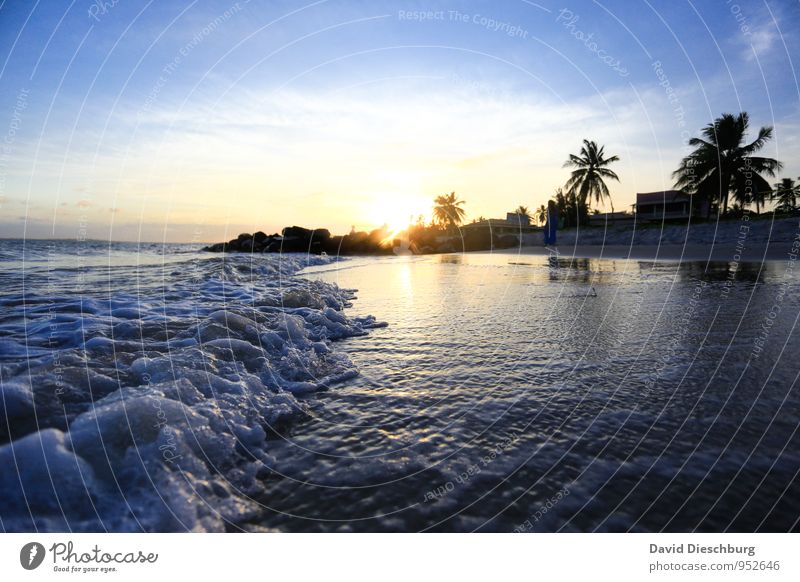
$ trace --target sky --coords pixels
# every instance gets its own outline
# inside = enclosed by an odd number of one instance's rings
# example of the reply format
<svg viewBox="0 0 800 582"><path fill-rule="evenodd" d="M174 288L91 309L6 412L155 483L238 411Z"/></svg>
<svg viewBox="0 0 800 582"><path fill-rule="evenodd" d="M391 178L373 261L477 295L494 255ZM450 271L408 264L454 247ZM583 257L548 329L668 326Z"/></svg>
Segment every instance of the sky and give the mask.
<svg viewBox="0 0 800 582"><path fill-rule="evenodd" d="M604 1L526 0L463 1L273 0L140 2L131 0L7 1L0 3L0 237L71 238L181 242L220 241L260 229L270 234L292 224L343 232L401 225L421 214L429 219L433 197L453 191L464 201L468 219L501 217L521 204L533 209L546 202L570 175L563 162L590 138L621 159L614 167L621 181L609 184L615 210L630 209L637 193L671 189L673 172L687 151L685 141L722 113L748 111L753 128L774 126L774 138L763 152L785 163L780 177L800 177L800 87L794 61L800 61L800 5L797 1L655 0Z"/></svg>

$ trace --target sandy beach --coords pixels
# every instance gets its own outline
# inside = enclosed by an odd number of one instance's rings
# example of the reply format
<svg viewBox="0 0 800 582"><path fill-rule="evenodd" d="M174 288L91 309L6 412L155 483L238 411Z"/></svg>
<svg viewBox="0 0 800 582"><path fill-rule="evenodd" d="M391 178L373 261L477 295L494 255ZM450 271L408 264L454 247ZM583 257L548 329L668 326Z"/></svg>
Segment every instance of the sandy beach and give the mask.
<svg viewBox="0 0 800 582"><path fill-rule="evenodd" d="M798 238L798 221L796 217L784 217L773 219L754 217L735 221L703 222L681 225L672 224L659 227L646 225L635 228L628 226L611 226L604 228L571 229L559 232L557 250L562 257L646 260L651 261L701 261L746 262L781 261L787 260L793 248L796 253L800 245ZM549 255L552 251L542 245L529 245L518 250L523 254L538 255Z"/></svg>
<svg viewBox="0 0 800 582"><path fill-rule="evenodd" d="M557 251L560 258L630 259L639 260L676 262L693 261L755 262L788 260L792 245L786 242L777 242L766 247L762 246L737 250L735 246L727 245L712 245L694 244L680 245L676 244L639 246L613 245L576 245L562 244L552 249L541 246L526 246L514 251L524 255L548 256Z"/></svg>

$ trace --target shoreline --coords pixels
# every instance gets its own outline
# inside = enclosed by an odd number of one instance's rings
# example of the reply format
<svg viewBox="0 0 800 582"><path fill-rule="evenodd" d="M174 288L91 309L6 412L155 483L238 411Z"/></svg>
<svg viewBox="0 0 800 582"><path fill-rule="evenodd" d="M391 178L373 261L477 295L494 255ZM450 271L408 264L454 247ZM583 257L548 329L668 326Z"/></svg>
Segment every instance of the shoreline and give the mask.
<svg viewBox="0 0 800 582"><path fill-rule="evenodd" d="M527 256L552 256L556 250L559 258L570 258L612 260L643 260L657 262L740 262L757 263L788 260L792 247L792 243L780 242L765 247L761 246L738 250L727 245L717 245L713 246L698 244L676 245L576 245L565 244L558 245L552 250L542 246L524 246L513 249L505 249L497 251L472 251L478 254L501 253L511 255L515 254Z"/></svg>
<svg viewBox="0 0 800 582"><path fill-rule="evenodd" d="M763 262L785 259L790 251L800 246L800 224L797 217L751 216L747 213L738 219L678 224L612 225L564 229L558 232L557 238L561 245L558 250L561 255L585 258L689 261ZM449 254L463 252L515 252L523 254L552 254L543 244L542 234L520 230L516 233L500 230L470 228L468 224L457 232L436 227L410 228L402 233L389 233L385 227L368 232L355 232L342 236L333 236L328 229L311 229L298 226L285 227L279 234L268 235L262 231L240 234L236 239L203 247L203 251L218 252L270 253L303 252L341 256L370 256L391 255L393 250L421 255Z"/></svg>

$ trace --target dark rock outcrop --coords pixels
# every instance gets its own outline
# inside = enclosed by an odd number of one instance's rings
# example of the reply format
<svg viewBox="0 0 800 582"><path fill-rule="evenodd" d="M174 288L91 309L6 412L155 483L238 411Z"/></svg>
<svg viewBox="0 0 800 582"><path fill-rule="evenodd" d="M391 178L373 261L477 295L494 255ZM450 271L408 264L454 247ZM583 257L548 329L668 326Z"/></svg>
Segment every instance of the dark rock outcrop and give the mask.
<svg viewBox="0 0 800 582"><path fill-rule="evenodd" d="M328 229L310 229L295 225L283 228L280 234L266 235L262 230L253 234L244 233L226 243L218 243L208 246L204 250L212 252L279 253L303 253L336 255L384 255L393 253L393 248L400 245L400 240L389 240L389 230L382 228L367 232L353 232L349 234L332 236ZM440 230L419 233L406 247L409 253L432 253L455 252L511 248L519 244L518 238L512 235L492 236L487 232L479 231L464 231L458 236L444 236Z"/></svg>
<svg viewBox="0 0 800 582"><path fill-rule="evenodd" d="M282 252L309 252L314 254L318 254L324 251L327 252L325 243L331 238L330 232L326 229L309 229L297 226L286 227L282 231L283 239Z"/></svg>
<svg viewBox="0 0 800 582"><path fill-rule="evenodd" d="M275 252L299 252L319 254L325 252L330 254L336 253L340 245L338 241L334 242L328 229L309 229L298 226L291 226L283 229L281 234L268 235L261 230L253 234L243 233L236 238L224 243L218 243L207 246L203 250L211 252L241 252L252 253ZM335 237L339 240L343 237Z"/></svg>

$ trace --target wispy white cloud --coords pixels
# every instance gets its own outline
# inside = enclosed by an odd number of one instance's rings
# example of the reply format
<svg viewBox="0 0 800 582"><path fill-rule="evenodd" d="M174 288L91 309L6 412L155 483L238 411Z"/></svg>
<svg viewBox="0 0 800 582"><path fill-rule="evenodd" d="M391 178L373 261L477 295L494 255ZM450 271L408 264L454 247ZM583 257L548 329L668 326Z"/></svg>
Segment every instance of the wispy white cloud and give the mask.
<svg viewBox="0 0 800 582"><path fill-rule="evenodd" d="M741 49L743 59L748 62L753 62L757 58L762 61L768 58L779 42L782 34L789 32L781 30L780 14L776 9L768 10L762 7L752 6L743 7L738 4L731 4L728 9L738 29L735 34L735 38Z"/></svg>
<svg viewBox="0 0 800 582"><path fill-rule="evenodd" d="M286 224L302 222L343 232L354 223L361 227L378 226L382 213L392 214L391 199L402 201L396 211L420 213L435 194L455 190L468 201L468 215L499 215L521 203L538 207L567 179L562 164L570 152L577 151L583 138L594 139L622 158L617 170L624 181L611 187L616 208L632 203L636 192L671 187L670 174L682 154L682 129L695 133L706 113L693 107L702 88L674 86L687 114L681 127L656 77L647 84L562 100L547 93L482 83L457 83L449 79L399 79L336 91L316 92L294 88L275 92L241 91L220 97L210 86L202 97L183 105L168 102L141 115L132 108L120 108L104 134L91 126L72 138L71 150L65 154L66 141L52 135L37 161L37 179L58 178L59 197L90 207L112 207L129 219L139 217L146 223L164 221L188 224L213 216L216 222L241 224L256 219L263 228L274 232Z"/></svg>

